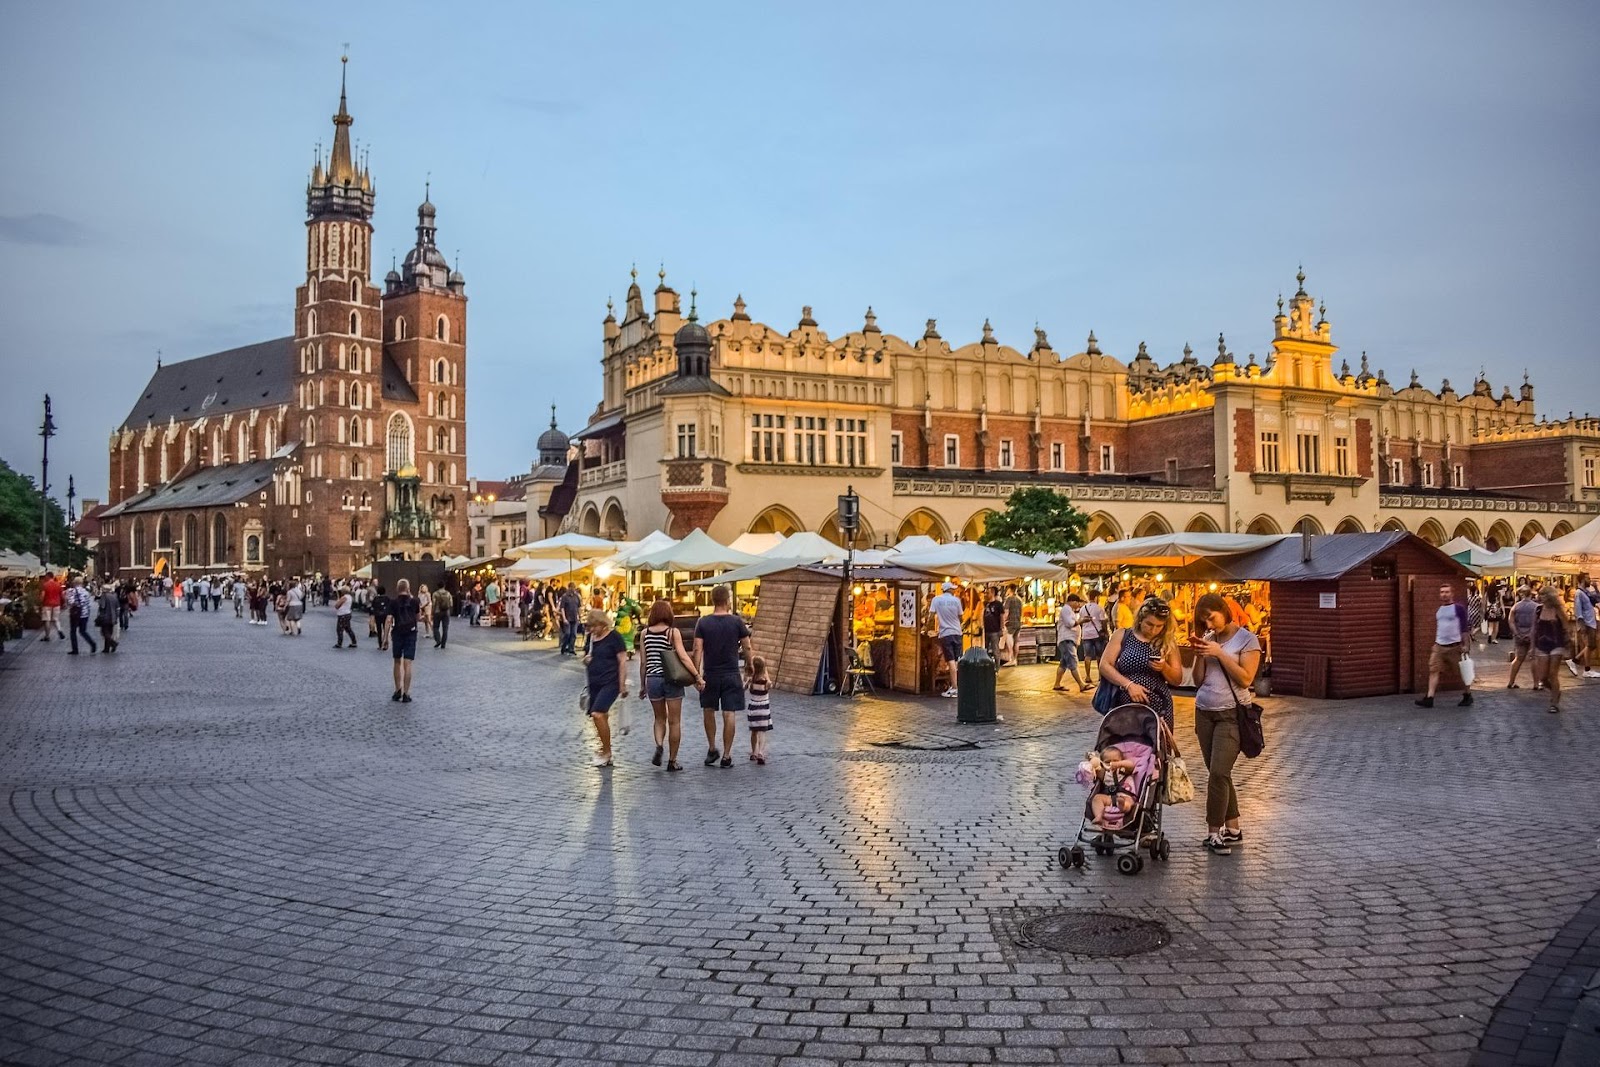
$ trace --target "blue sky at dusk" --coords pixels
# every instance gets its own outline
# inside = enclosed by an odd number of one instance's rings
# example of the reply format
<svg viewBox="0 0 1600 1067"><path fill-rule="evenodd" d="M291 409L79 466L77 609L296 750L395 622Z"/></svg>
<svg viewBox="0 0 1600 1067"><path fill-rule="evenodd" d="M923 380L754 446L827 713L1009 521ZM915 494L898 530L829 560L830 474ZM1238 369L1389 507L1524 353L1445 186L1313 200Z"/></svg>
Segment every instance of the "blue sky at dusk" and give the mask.
<svg viewBox="0 0 1600 1067"><path fill-rule="evenodd" d="M1432 389L1446 376L1464 393L1482 366L1497 390L1531 369L1542 413L1600 411L1590 310L1600 278L1600 6L1583 3L1009 4L13 4L0 80L0 285L4 288L0 457L36 473L38 400L52 392L61 434L53 444L52 482L104 493L107 435L131 407L156 364L291 333L293 289L303 278L304 189L316 142L330 142L342 43L350 42L349 103L377 183L376 260L404 254L430 173L442 246L468 278L470 473L496 479L527 467L553 401L568 432L581 427L599 400L600 325L608 295L620 302L634 261L649 292L659 262L681 293L698 285L702 318L723 317L741 292L753 317L788 331L808 304L829 334L857 328L869 303L885 330L915 339L930 316L953 345L976 339L987 316L1001 340L1026 350L1036 320L1062 353L1078 351L1092 328L1105 351L1127 360L1142 339L1164 364L1189 343L1209 361L1221 330L1236 354L1266 353L1275 301L1302 263L1353 366L1362 350L1399 385L1414 366Z"/></svg>

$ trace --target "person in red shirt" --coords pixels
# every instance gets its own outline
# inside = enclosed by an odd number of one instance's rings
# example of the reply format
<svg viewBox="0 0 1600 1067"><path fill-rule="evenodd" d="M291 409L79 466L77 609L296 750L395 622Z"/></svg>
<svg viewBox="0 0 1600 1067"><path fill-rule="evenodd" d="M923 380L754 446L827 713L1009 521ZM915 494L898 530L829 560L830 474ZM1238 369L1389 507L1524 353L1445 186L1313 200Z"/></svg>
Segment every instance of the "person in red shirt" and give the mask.
<svg viewBox="0 0 1600 1067"><path fill-rule="evenodd" d="M61 583L53 572L47 572L41 586L41 612L43 617L44 641L50 641L52 629L59 639L66 639L67 635L59 627L59 617L63 599L63 588Z"/></svg>

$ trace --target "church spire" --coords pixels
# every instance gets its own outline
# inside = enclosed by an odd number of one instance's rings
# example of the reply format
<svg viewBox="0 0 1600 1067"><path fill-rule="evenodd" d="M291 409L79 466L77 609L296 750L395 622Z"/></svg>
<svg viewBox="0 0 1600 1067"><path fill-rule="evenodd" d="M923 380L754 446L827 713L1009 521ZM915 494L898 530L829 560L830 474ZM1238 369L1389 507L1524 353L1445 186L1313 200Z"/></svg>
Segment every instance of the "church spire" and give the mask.
<svg viewBox="0 0 1600 1067"><path fill-rule="evenodd" d="M334 117L335 135L328 176L333 182L341 183L353 181L357 175L352 156L349 130L354 120L348 112L346 94L346 78L348 55L341 55L341 90L338 111Z"/></svg>
<svg viewBox="0 0 1600 1067"><path fill-rule="evenodd" d="M348 54L341 56L341 90L338 110L332 120L335 128L332 151L325 168L319 159L314 167L308 189L308 214L313 218L330 217L370 219L373 208L373 186L364 160L358 161L352 150L350 131L353 121L347 102L347 74Z"/></svg>

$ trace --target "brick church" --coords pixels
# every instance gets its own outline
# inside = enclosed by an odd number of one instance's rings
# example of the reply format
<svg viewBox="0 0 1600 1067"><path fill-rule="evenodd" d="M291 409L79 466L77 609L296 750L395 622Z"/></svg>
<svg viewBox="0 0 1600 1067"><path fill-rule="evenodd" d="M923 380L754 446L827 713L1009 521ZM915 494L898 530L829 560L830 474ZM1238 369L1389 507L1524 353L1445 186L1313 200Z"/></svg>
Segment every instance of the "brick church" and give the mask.
<svg viewBox="0 0 1600 1067"><path fill-rule="evenodd" d="M376 558L437 558L466 551L466 284L437 247L434 205L426 199L418 208L415 245L377 287L371 255L375 190L368 168L353 153L343 79L331 153L315 163L307 190L305 281L296 290L292 335L160 366L109 441L109 507L101 514L100 571L134 577L168 569L179 576L216 572L346 576Z"/></svg>

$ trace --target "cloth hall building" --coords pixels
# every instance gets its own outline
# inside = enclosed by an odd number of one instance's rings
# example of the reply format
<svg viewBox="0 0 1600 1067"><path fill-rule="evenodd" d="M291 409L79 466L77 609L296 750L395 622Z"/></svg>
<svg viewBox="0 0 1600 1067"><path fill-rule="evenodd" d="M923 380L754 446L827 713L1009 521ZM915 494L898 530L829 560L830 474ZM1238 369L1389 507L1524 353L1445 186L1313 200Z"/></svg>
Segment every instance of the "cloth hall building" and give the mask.
<svg viewBox="0 0 1600 1067"><path fill-rule="evenodd" d="M1142 345L1126 362L1102 351L1092 331L1080 352L1060 353L1040 329L1025 351L999 341L985 322L978 340L951 345L932 319L914 341L882 331L869 307L861 327L830 337L804 308L796 326L785 330L754 321L740 299L729 316L702 326L693 300L687 317L663 273L648 310L635 277L620 321L610 312L602 323L602 400L575 441L579 470L564 528L621 539L659 528L681 535L697 525L724 543L744 532L816 530L838 542L835 504L848 485L861 497L861 545L885 545L913 533L946 540L975 538L1016 487L1050 485L1090 516L1090 539L1115 538L1172 531L1339 532L1405 529L1439 544L1461 533L1492 548L1562 534L1600 513L1600 419L1541 420L1529 381L1497 391L1482 376L1464 391L1391 381L1362 355L1355 370L1338 353L1326 313L1305 289L1303 272L1291 300L1279 299L1264 360L1236 357L1220 336L1215 356L1203 362L1189 347L1165 366Z"/></svg>
<svg viewBox="0 0 1600 1067"><path fill-rule="evenodd" d="M331 153L316 161L307 189L305 278L296 291L291 335L159 367L109 441L109 507L101 513L100 572L138 576L168 567L179 576L217 571L344 576L375 558L437 558L466 551L466 301L464 277L451 270L436 241L436 208L426 197L418 209L415 245L378 287L371 255L375 190L369 169L352 153L349 114L342 85Z"/></svg>

